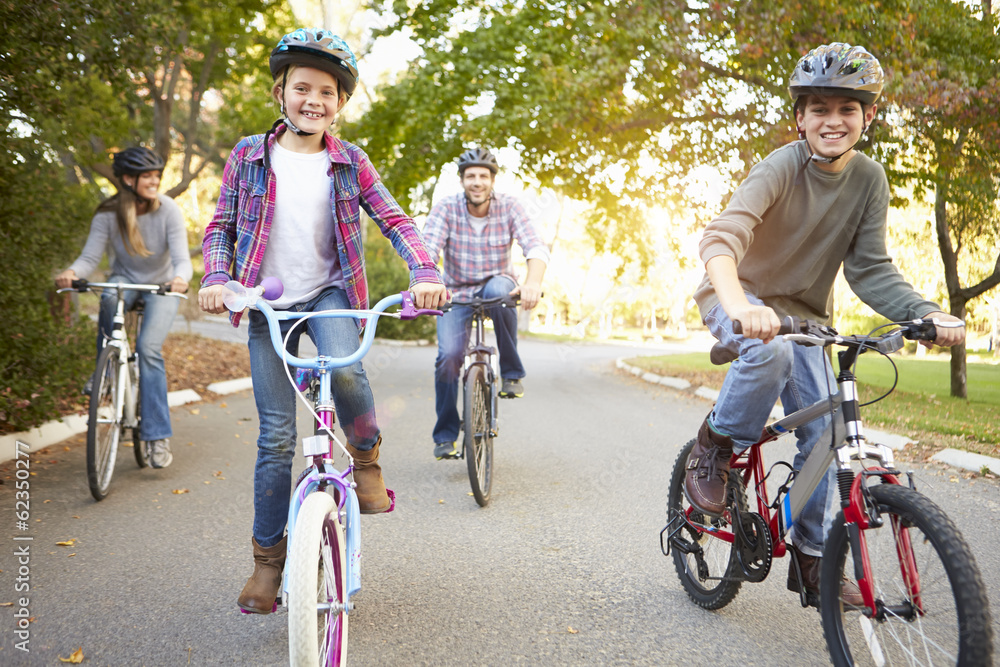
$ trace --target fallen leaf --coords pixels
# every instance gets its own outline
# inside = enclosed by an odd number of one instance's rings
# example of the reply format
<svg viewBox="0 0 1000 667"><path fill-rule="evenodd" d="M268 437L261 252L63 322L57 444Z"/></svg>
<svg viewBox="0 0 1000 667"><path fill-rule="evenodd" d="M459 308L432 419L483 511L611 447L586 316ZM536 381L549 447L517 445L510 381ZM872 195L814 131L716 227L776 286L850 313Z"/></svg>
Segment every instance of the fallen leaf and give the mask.
<svg viewBox="0 0 1000 667"><path fill-rule="evenodd" d="M73 515L72 518L76 519L80 519L81 517L78 515Z"/></svg>
<svg viewBox="0 0 1000 667"><path fill-rule="evenodd" d="M571 634L577 634L579 631L575 629L571 626L568 627L568 632Z"/></svg>
<svg viewBox="0 0 1000 667"><path fill-rule="evenodd" d="M189 492L189 489L183 488L185 489L175 489L171 492L174 494L184 494Z"/></svg>
<svg viewBox="0 0 1000 667"><path fill-rule="evenodd" d="M443 499L439 499L439 504L444 504L445 501Z"/></svg>
<svg viewBox="0 0 1000 667"><path fill-rule="evenodd" d="M202 482L206 485L208 485L212 482L206 480L206 481Z"/></svg>
<svg viewBox="0 0 1000 667"><path fill-rule="evenodd" d="M46 504L51 502L51 500L49 499L47 499L43 501L43 504Z"/></svg>
<svg viewBox="0 0 1000 667"><path fill-rule="evenodd" d="M79 664L83 662L84 656L82 651L82 647L73 652L69 658L64 658L58 655L58 659L62 662L66 663Z"/></svg>
<svg viewBox="0 0 1000 667"><path fill-rule="evenodd" d="M467 492L468 497L469 496L473 496L474 495L473 492L469 491L471 492Z"/></svg>
<svg viewBox="0 0 1000 667"><path fill-rule="evenodd" d="M196 415L200 414L200 409L196 408L190 410L190 414Z"/></svg>
<svg viewBox="0 0 1000 667"><path fill-rule="evenodd" d="M12 602L3 602L5 603L0 603L0 607L10 607L14 605L14 603Z"/></svg>
<svg viewBox="0 0 1000 667"><path fill-rule="evenodd" d="M68 554L67 558L68 557L75 557L77 555L74 551L74 553Z"/></svg>
<svg viewBox="0 0 1000 667"><path fill-rule="evenodd" d="M220 403L220 407L223 408L224 408L228 407L227 403L223 402L224 403Z"/></svg>
<svg viewBox="0 0 1000 667"><path fill-rule="evenodd" d="M68 540L56 543L57 546L73 546L75 542L76 538L72 538Z"/></svg>
<svg viewBox="0 0 1000 667"><path fill-rule="evenodd" d="M70 447L69 446L65 446L64 449L64 451L70 451Z"/></svg>

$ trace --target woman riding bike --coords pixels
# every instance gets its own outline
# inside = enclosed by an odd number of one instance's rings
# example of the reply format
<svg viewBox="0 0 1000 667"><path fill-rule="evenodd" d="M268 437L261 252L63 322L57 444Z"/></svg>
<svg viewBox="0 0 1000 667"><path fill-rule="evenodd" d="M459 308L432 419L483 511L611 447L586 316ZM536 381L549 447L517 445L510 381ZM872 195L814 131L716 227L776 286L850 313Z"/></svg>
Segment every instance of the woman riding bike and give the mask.
<svg viewBox="0 0 1000 667"><path fill-rule="evenodd" d="M171 291L186 292L192 273L185 223L179 207L170 198L158 193L164 160L148 149L136 146L114 154L113 171L121 186L120 191L100 204L92 221L90 233L80 256L54 280L59 288L67 288L80 276L89 276L96 268L106 250L111 260L110 282L142 284L170 284ZM148 443L152 468L164 468L172 462L169 439L172 433L167 396L167 383L162 347L178 307L178 300L167 296L125 291L125 309L133 309L140 300L144 305L144 322L136 344L139 359L140 381L141 440ZM98 356L111 335L117 295L112 289L102 293L98 325L97 350ZM92 386L92 377L83 391L89 394Z"/></svg>

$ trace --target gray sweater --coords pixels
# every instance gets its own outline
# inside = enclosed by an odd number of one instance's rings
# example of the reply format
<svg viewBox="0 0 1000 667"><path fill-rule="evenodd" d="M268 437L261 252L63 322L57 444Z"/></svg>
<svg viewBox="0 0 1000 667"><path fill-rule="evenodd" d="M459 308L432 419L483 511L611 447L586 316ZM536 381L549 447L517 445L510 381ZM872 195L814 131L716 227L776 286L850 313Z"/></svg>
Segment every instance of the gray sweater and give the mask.
<svg viewBox="0 0 1000 667"><path fill-rule="evenodd" d="M856 153L840 173L826 172L810 161L805 141L796 141L776 150L756 165L735 192L726 209L706 227L699 249L703 263L718 255L733 256L744 291L756 295L781 317L792 315L828 323L832 314L833 285L841 264L850 287L861 300L883 316L894 321L918 318L941 308L920 296L897 270L887 252L885 241L886 218L890 195L888 183L882 166L862 153ZM703 319L719 300L706 274L694 295Z"/></svg>
<svg viewBox="0 0 1000 667"><path fill-rule="evenodd" d="M129 254L120 234L114 211L97 212L92 221L90 233L81 254L70 267L79 277L87 277L95 270L104 252L108 252L112 275L122 276L129 282L140 284L163 284L178 276L190 282L192 275L192 266L187 241L186 229L181 211L174 201L162 194L158 194L160 205L157 211L138 216L137 221L145 246L153 254L147 257Z"/></svg>

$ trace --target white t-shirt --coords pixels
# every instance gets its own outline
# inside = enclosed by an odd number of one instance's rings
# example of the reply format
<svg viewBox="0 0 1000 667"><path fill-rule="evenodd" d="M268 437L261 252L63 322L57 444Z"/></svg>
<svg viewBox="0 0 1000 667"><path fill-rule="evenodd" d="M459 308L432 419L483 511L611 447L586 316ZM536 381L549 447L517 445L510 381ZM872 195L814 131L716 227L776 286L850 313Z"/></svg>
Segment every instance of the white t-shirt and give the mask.
<svg viewBox="0 0 1000 667"><path fill-rule="evenodd" d="M258 275L258 280L271 276L279 278L284 286L283 296L271 303L273 307L281 309L310 300L329 286L345 287L338 254L334 219L331 202L330 160L327 151L310 154L295 153L284 148L275 142L271 156L271 163L276 179L275 210L269 235Z"/></svg>

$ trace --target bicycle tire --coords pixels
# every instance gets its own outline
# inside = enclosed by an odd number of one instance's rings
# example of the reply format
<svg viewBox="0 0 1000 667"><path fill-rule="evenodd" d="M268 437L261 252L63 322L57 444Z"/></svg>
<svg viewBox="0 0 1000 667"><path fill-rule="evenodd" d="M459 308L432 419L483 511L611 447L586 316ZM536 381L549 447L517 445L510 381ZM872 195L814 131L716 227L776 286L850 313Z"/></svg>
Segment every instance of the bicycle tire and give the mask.
<svg viewBox="0 0 1000 667"><path fill-rule="evenodd" d="M992 628L985 586L971 550L950 518L930 500L910 488L893 484L878 484L869 489L884 522L863 532L877 604L886 612L870 619L859 609L842 603L839 596L845 565L850 576L854 575L853 553L842 512L838 515L827 539L822 563L820 600L823 628L832 662L838 666L876 664L991 665L993 649ZM903 573L914 569L905 563L914 563L920 588L917 604ZM922 614L915 610L919 604L924 609Z"/></svg>
<svg viewBox="0 0 1000 667"><path fill-rule="evenodd" d="M480 365L475 365L470 368L465 384L464 401L464 451L473 495L478 505L485 507L490 501L493 476L492 472L493 458L493 440L491 429L492 390L484 368Z"/></svg>
<svg viewBox="0 0 1000 667"><path fill-rule="evenodd" d="M313 492L302 503L295 524L295 531L287 562L288 590L289 657L292 667L311 667L319 665L346 665L348 633L346 553L344 532L339 520L337 504L329 494L322 492ZM340 605L336 610L330 610L330 603Z"/></svg>
<svg viewBox="0 0 1000 667"><path fill-rule="evenodd" d="M133 390L135 399L135 408L136 420L135 424L132 428L132 437L134 453L137 465L141 469L150 466L148 444L141 440L141 392L139 382L138 360L137 353L134 353L135 359L129 362L130 366L135 367L130 369L131 376L133 381Z"/></svg>
<svg viewBox="0 0 1000 667"><path fill-rule="evenodd" d="M120 418L116 409L119 387L119 348L109 345L104 348L98 358L90 399L87 438L87 463L88 481L92 495L98 502L107 496L114 469L119 441L122 431Z"/></svg>
<svg viewBox="0 0 1000 667"><path fill-rule="evenodd" d="M733 544L705 533L685 528L687 538L701 546L704 555L702 560L705 567L700 570L697 558L692 554L686 554L674 546L672 552L675 569L683 587L692 601L703 609L716 610L730 604L741 588L743 581L734 575L740 570ZM706 517L690 505L683 491L687 460L696 440L692 439L681 450L673 469L668 496L668 514L672 509L683 513L692 508L689 520L695 523L703 523ZM735 493L741 511L746 509L746 495L741 476L733 472L729 478L730 493ZM720 518L707 517L713 527L729 531L733 531L728 511Z"/></svg>

